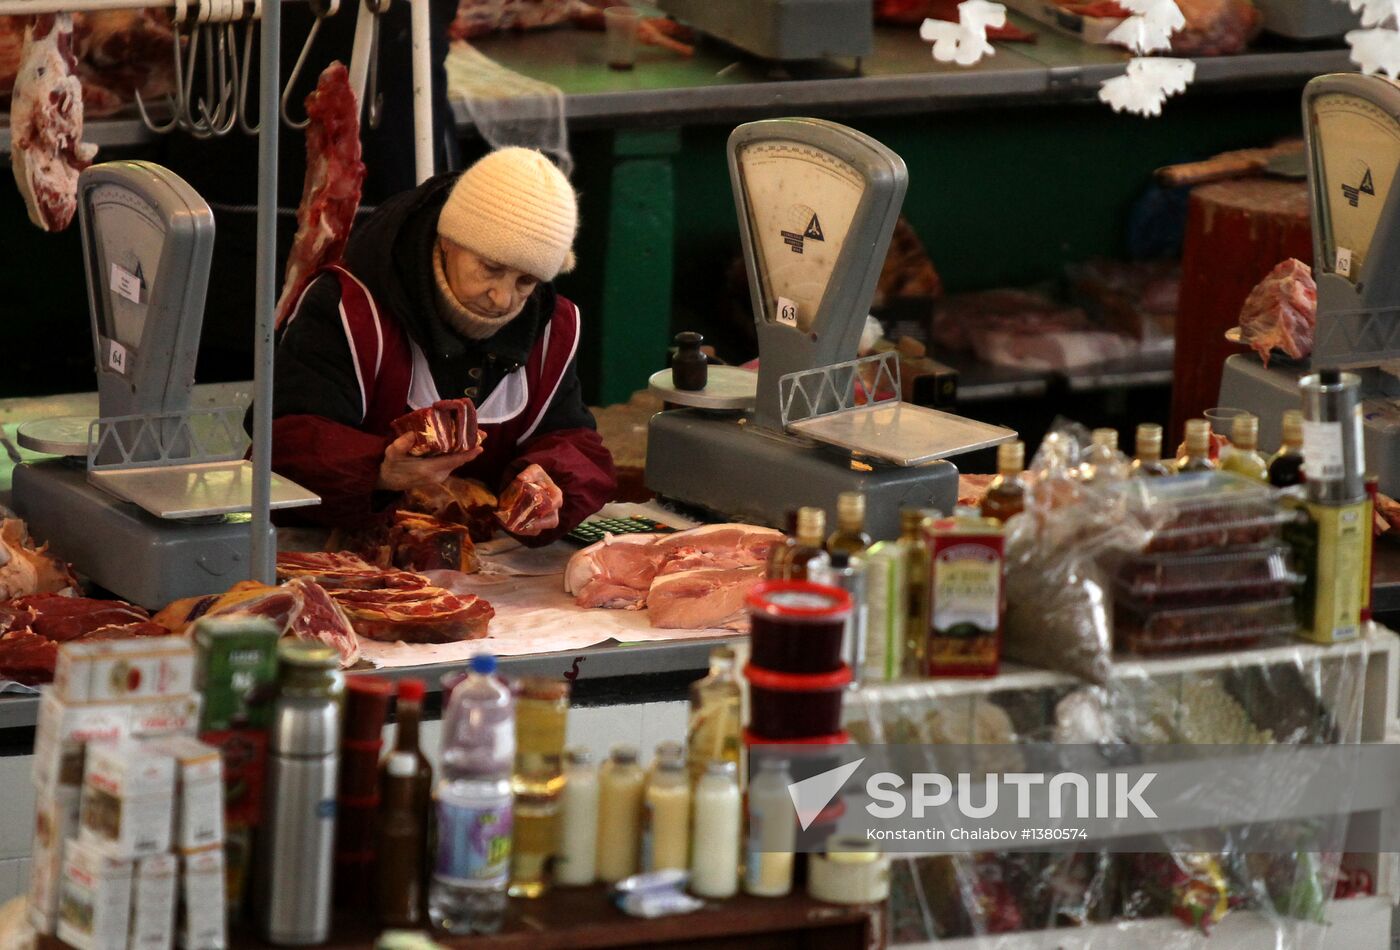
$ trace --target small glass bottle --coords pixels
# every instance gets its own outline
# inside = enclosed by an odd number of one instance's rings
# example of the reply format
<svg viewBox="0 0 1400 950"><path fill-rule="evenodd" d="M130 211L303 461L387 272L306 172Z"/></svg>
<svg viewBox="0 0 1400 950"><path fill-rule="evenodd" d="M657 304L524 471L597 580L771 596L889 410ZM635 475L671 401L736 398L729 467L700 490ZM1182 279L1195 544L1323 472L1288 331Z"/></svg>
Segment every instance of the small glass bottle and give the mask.
<svg viewBox="0 0 1400 950"><path fill-rule="evenodd" d="M1192 419L1187 421L1185 428L1185 453L1178 466L1178 472L1185 473L1217 470L1217 464L1210 459L1211 431L1209 420L1204 419Z"/></svg>
<svg viewBox="0 0 1400 950"><path fill-rule="evenodd" d="M995 518L1003 522L1024 510L1027 490L1024 469L1025 445L1018 440L999 444L997 451L997 475L990 484L981 505L981 513L983 517Z"/></svg>
<svg viewBox="0 0 1400 950"><path fill-rule="evenodd" d="M1301 484L1305 481L1303 466L1303 433L1302 429L1303 417L1300 410L1289 410L1284 413L1282 421L1282 444L1278 451L1271 459L1268 472L1269 481L1274 487L1285 488Z"/></svg>
<svg viewBox="0 0 1400 950"><path fill-rule="evenodd" d="M558 842L553 879L558 886L589 886L596 880L599 801L599 779L592 753L586 749L568 749L565 755L565 782L561 799Z"/></svg>
<svg viewBox="0 0 1400 950"><path fill-rule="evenodd" d="M675 745L674 749L659 750L644 792L641 871L648 872L663 870L685 870L689 865L691 790L685 760L678 744L662 744Z"/></svg>
<svg viewBox="0 0 1400 950"><path fill-rule="evenodd" d="M739 843L741 828L741 800L737 779L737 768L733 762L711 762L696 788L694 799L693 840L702 846L692 849L690 890L699 897L720 899L733 896L738 891Z"/></svg>
<svg viewBox="0 0 1400 950"><path fill-rule="evenodd" d="M1119 451L1118 444L1119 439L1117 430L1110 428L1099 428L1093 430L1091 435L1092 443L1080 468L1080 479L1086 483L1120 481L1128 476L1128 464L1124 455Z"/></svg>
<svg viewBox="0 0 1400 950"><path fill-rule="evenodd" d="M722 646L711 651L709 674L691 685L687 751L688 763L692 784L698 783L710 762L724 761L738 763L741 752L741 692L736 673L736 657L733 648Z"/></svg>
<svg viewBox="0 0 1400 950"><path fill-rule="evenodd" d="M797 508L787 511L784 523L784 538L770 549L765 570L765 578L771 580L780 580L786 576L787 566L790 562L792 553L798 543L796 538L798 514Z"/></svg>
<svg viewBox="0 0 1400 950"><path fill-rule="evenodd" d="M924 534L924 525L931 517L924 510L906 509L901 512L901 535L898 542L904 562L904 587L906 600L905 639L902 661L904 676L924 678L926 649L929 632L929 597L930 561Z"/></svg>
<svg viewBox="0 0 1400 950"><path fill-rule="evenodd" d="M515 797L514 835L509 896L519 898L537 898L546 893L558 835L557 824L564 780L562 759L571 690L567 681L546 677L524 677L516 688L516 750L511 789Z"/></svg>
<svg viewBox="0 0 1400 950"><path fill-rule="evenodd" d="M645 775L637 760L637 750L634 746L618 745L613 748L610 758L600 770L599 812L597 846L597 876L601 881L611 884L635 874L637 870L642 800Z"/></svg>
<svg viewBox="0 0 1400 950"><path fill-rule="evenodd" d="M792 889L797 820L789 788L792 783L788 760L772 756L763 756L759 763L757 776L749 783L748 796L749 817L744 888L747 894L764 897L779 897L787 895Z"/></svg>
<svg viewBox="0 0 1400 950"><path fill-rule="evenodd" d="M1161 477L1173 474L1173 467L1161 458L1163 435L1162 426L1151 423L1143 423L1136 428L1135 458L1130 471L1131 477Z"/></svg>
<svg viewBox="0 0 1400 950"><path fill-rule="evenodd" d="M783 580L807 580L809 570L813 563L823 567L830 562L825 549L826 531L826 519L824 510L816 507L803 507L798 510L796 542L784 567Z"/></svg>
<svg viewBox="0 0 1400 950"><path fill-rule="evenodd" d="M1224 451L1220 466L1222 470L1233 472L1263 482L1268 481L1268 464L1262 455L1257 451L1259 418L1251 414L1241 414L1232 419L1231 446Z"/></svg>
<svg viewBox="0 0 1400 950"><path fill-rule="evenodd" d="M871 543L871 536L865 532L865 494L859 491L840 492L837 501L837 530L831 534L826 543L826 551L832 555L843 553L849 557L856 557L864 553Z"/></svg>

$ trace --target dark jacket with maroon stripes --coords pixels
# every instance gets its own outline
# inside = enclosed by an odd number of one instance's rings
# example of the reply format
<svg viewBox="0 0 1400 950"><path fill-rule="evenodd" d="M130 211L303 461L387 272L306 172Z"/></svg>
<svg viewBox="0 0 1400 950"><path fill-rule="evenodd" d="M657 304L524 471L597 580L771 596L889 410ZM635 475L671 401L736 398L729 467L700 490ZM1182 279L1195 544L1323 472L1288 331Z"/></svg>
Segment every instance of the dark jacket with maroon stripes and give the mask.
<svg viewBox="0 0 1400 950"><path fill-rule="evenodd" d="M472 341L457 335L438 314L432 259L438 216L456 175L442 175L383 204L356 226L346 250L344 267L326 270L312 282L278 336L274 393L273 470L322 495L320 507L302 510L302 518L333 526L350 525L393 503L394 495L374 490L393 419L440 398L472 397L486 438L483 455L458 472L499 492L527 465L539 463L565 495L559 528L526 543L547 543L572 529L611 498L615 485L614 467L582 397L574 361L580 332L578 310L545 282L536 289L519 316L487 341Z"/></svg>

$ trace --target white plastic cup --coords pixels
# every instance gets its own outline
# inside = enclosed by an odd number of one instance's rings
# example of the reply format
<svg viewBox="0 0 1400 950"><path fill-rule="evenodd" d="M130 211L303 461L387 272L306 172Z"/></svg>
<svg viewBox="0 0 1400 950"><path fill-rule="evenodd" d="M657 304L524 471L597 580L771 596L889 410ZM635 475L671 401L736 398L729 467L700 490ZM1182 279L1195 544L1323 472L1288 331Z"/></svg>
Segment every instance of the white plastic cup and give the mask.
<svg viewBox="0 0 1400 950"><path fill-rule="evenodd" d="M606 62L611 69L622 71L634 69L636 59L637 38L641 15L639 11L627 5L608 6L604 11L604 18L606 33Z"/></svg>

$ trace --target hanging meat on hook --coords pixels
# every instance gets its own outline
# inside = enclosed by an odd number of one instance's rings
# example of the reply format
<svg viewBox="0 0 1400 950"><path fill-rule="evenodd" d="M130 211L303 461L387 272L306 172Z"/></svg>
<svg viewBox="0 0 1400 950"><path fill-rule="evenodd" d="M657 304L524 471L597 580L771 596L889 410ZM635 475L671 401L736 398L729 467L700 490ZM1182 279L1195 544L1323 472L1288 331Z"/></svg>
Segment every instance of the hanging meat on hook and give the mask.
<svg viewBox="0 0 1400 950"><path fill-rule="evenodd" d="M294 309L304 289L319 269L341 259L360 200L365 171L361 156L358 103L345 64L332 62L321 74L316 88L307 98L307 167L302 198L297 211L298 228L287 261L281 298L278 302L276 319L279 326Z"/></svg>
<svg viewBox="0 0 1400 950"><path fill-rule="evenodd" d="M32 222L47 231L61 231L69 225L77 207L77 182L79 173L93 161L98 147L83 143L83 108L81 83L77 76L73 42L73 20L71 14L58 13L36 16L26 27L21 64L12 96L10 122L12 138L11 161L13 172Z"/></svg>

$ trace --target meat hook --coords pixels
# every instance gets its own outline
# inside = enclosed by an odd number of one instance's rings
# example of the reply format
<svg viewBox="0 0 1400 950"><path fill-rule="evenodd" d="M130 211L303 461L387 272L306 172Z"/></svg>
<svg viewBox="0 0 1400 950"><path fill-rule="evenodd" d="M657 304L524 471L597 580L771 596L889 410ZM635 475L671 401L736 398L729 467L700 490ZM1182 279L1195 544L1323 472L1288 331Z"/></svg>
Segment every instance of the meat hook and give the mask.
<svg viewBox="0 0 1400 950"><path fill-rule="evenodd" d="M185 68L182 55L182 27L187 16L187 8L184 0L179 0L175 13L172 18L173 34L172 48L173 68L173 91L166 95L166 102L172 118L163 125L158 125L151 119L139 89L133 89L135 102L141 119L146 128L157 134L166 134L183 125L182 118L186 110L184 91Z"/></svg>
<svg viewBox="0 0 1400 950"><path fill-rule="evenodd" d="M298 122L291 119L288 109L288 104L294 88L304 67L316 37L324 20L337 12L340 0L309 0L309 5L315 17L314 21L281 95L280 103L281 119L291 128L299 130L306 128L309 123L309 117Z"/></svg>
<svg viewBox="0 0 1400 950"><path fill-rule="evenodd" d="M378 90L379 53L382 17L389 7L391 0L364 0L366 7L373 15L367 76L366 102L368 103L367 118L368 126L372 129L378 129L382 116L383 95Z"/></svg>
<svg viewBox="0 0 1400 950"><path fill-rule="evenodd" d="M248 23L245 28L243 51L241 65L235 60L235 82L238 88L238 95L236 112L238 125L245 134L257 136L261 127L261 120L255 126L248 121L248 107L247 98L249 77L252 72L252 54L258 19L261 14L261 0L252 0Z"/></svg>
<svg viewBox="0 0 1400 950"><path fill-rule="evenodd" d="M204 121L203 126L212 136L221 136L231 131L237 120L235 91L238 66L236 42L231 35L232 22L224 22L205 26L215 37L215 43L211 44L210 55L206 65L206 75L211 81L217 67L218 82L216 107L211 115L204 98L199 101L199 108ZM234 82L229 80L230 70L234 76Z"/></svg>

